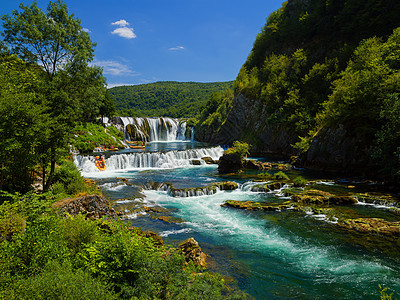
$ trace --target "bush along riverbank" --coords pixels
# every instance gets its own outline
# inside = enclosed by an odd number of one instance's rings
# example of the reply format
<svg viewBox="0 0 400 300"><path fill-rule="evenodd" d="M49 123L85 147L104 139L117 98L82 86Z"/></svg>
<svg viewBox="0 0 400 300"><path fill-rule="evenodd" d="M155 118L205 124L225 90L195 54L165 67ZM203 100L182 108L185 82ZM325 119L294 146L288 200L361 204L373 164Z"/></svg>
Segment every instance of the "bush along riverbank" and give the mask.
<svg viewBox="0 0 400 300"><path fill-rule="evenodd" d="M8 299L55 299L59 298L72 299L84 298L89 299L238 299L248 298L245 294L228 288L220 275L205 271L205 257L196 241L188 240L175 249L165 244L155 233L143 232L120 221L117 214L96 186L93 181L77 177L77 169L73 170L67 161L57 169L58 179L47 193L37 194L32 192L22 195L1 191L0 196L0 297Z"/></svg>

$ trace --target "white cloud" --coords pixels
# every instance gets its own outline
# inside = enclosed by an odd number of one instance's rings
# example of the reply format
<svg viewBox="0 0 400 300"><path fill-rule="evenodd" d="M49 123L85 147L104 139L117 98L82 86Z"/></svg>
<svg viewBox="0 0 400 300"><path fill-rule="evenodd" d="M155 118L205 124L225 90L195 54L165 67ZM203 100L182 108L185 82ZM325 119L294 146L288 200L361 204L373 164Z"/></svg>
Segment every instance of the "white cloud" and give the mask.
<svg viewBox="0 0 400 300"><path fill-rule="evenodd" d="M131 83L108 83L107 86L107 88L111 88L119 86L126 86L135 85Z"/></svg>
<svg viewBox="0 0 400 300"><path fill-rule="evenodd" d="M169 48L169 50L174 51L182 50L186 49L182 46L179 46L175 47Z"/></svg>
<svg viewBox="0 0 400 300"><path fill-rule="evenodd" d="M136 76L141 75L135 71L131 70L129 66L125 64L121 63L117 61L107 60L109 61L99 61L97 60L92 63L96 65L103 67L103 72L105 75L124 76L128 76L126 75L132 76Z"/></svg>
<svg viewBox="0 0 400 300"><path fill-rule="evenodd" d="M127 27L129 24L126 20L122 19L120 20L112 23L110 24L123 27Z"/></svg>
<svg viewBox="0 0 400 300"><path fill-rule="evenodd" d="M136 38L136 36L134 32L133 33L133 28L125 27L122 27L118 28L113 31L112 30L112 34L115 34L121 37L129 39Z"/></svg>
<svg viewBox="0 0 400 300"><path fill-rule="evenodd" d="M88 33L92 32L87 28L82 28L83 31Z"/></svg>
<svg viewBox="0 0 400 300"><path fill-rule="evenodd" d="M133 30L133 28L127 26L130 25L126 20L122 19L121 20L111 23L111 25L119 26L119 28L118 28L111 32L113 33L111 34L115 34L121 37L129 39L136 38L136 36Z"/></svg>

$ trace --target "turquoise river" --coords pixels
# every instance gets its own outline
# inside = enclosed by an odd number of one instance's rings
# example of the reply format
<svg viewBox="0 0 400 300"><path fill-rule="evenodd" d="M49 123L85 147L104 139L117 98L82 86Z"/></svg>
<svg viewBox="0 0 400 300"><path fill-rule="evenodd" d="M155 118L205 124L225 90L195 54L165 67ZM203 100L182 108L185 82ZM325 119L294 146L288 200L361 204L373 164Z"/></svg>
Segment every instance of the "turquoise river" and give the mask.
<svg viewBox="0 0 400 300"><path fill-rule="evenodd" d="M328 220L325 215L300 212L292 210L268 212L244 211L220 206L227 200L248 200L262 202L283 202L287 200L278 190L266 193L252 192L251 187L255 184L249 176L219 176L216 165L207 165L200 158L207 156L217 159L224 153L221 147L186 141L148 143L145 151L127 150L106 154L107 170L102 172L96 169L93 155L75 156L75 163L82 171L83 176L94 179L112 201L115 208L125 214L124 220L135 226L158 233L166 243L174 245L192 236L199 242L203 251L210 255L210 270L231 277L238 287L258 299L379 299L379 284L389 287L391 291L400 291L400 269L399 256L354 243L354 237L338 228L333 219ZM215 182L229 180L239 183L239 189L232 191L218 191L213 194L171 196L167 191L155 188L153 182L173 184L175 188L203 187ZM358 204L351 208L359 215L396 220L400 218L387 206ZM300 170L290 170L288 176L299 175L309 179L316 179L320 188L337 189L344 188L350 184L344 180L334 180ZM168 223L158 219L143 207L160 207L168 209L167 215L184 220L182 223ZM193 165L193 160L200 161L201 165ZM350 183L357 188L358 183Z"/></svg>

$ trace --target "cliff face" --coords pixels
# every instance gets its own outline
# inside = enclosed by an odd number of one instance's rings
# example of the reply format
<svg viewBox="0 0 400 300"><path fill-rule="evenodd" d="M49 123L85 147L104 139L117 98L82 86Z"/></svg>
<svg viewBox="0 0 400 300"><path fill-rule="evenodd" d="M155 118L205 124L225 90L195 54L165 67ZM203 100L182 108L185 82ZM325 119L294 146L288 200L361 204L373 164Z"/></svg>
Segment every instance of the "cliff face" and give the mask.
<svg viewBox="0 0 400 300"><path fill-rule="evenodd" d="M235 95L232 109L228 115L225 122L221 126L218 131L214 132L200 131L196 133L196 139L207 142L216 143L224 145L230 145L237 140L248 142L252 146L251 150L252 154L265 155L269 154L287 156L292 155L296 152L291 145L298 141L298 137L282 125L278 124L267 124L267 114L266 112L267 106L262 103L262 101L249 99L243 95Z"/></svg>
<svg viewBox="0 0 400 300"><path fill-rule="evenodd" d="M361 138L360 140L355 133L350 131L340 124L339 126L333 129L324 128L314 137L308 150L302 157L300 164L307 168L311 169L350 174L358 174L363 173L370 168L369 155L370 149Z"/></svg>

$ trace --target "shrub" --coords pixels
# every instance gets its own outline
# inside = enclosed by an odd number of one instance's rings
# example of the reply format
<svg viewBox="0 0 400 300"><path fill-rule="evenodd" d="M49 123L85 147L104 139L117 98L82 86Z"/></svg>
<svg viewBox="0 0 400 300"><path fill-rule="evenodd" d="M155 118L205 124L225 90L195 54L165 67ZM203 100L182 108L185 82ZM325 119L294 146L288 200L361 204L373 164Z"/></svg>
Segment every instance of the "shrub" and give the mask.
<svg viewBox="0 0 400 300"><path fill-rule="evenodd" d="M60 166L56 168L54 180L55 184L53 185L53 192L55 193L62 192L62 189L60 185L55 185L60 182L64 187L64 190L66 193L71 195L80 192L86 191L87 189L85 185L84 180L76 167L72 161L67 160L62 162Z"/></svg>
<svg viewBox="0 0 400 300"><path fill-rule="evenodd" d="M297 177L293 179L294 186L297 187L301 187L305 186L308 182L306 179L300 176L297 176Z"/></svg>
<svg viewBox="0 0 400 300"><path fill-rule="evenodd" d="M48 263L41 274L25 279L20 280L15 283L7 290L2 293L8 299L91 299L95 300L100 299L118 299L117 295L109 291L107 284L101 280L92 278L89 272L82 270L73 270L71 264L67 262L61 264L57 262L53 261Z"/></svg>
<svg viewBox="0 0 400 300"><path fill-rule="evenodd" d="M242 159L244 159L249 153L250 146L246 142L234 141L233 144L233 146L225 151L225 154L234 154L238 156Z"/></svg>
<svg viewBox="0 0 400 300"><path fill-rule="evenodd" d="M11 240L13 235L15 234L19 234L23 233L26 227L26 223L25 218L18 213L11 211L7 211L6 214L0 216L0 243L3 239L10 240Z"/></svg>
<svg viewBox="0 0 400 300"><path fill-rule="evenodd" d="M275 177L267 172L263 172L265 173L261 173L257 174L257 177L266 181L266 180L270 180L274 178Z"/></svg>
<svg viewBox="0 0 400 300"><path fill-rule="evenodd" d="M99 232L98 221L86 220L84 216L81 214L75 217L69 217L64 221L63 228L63 236L67 243L67 247L71 249L72 254L76 254L82 250L84 246L95 241L99 239Z"/></svg>
<svg viewBox="0 0 400 300"><path fill-rule="evenodd" d="M280 171L278 172L274 174L273 173L273 177L277 180L289 180L289 178L284 172Z"/></svg>

